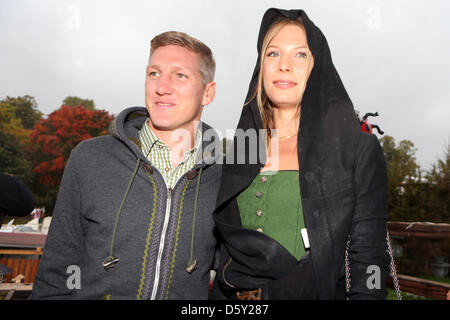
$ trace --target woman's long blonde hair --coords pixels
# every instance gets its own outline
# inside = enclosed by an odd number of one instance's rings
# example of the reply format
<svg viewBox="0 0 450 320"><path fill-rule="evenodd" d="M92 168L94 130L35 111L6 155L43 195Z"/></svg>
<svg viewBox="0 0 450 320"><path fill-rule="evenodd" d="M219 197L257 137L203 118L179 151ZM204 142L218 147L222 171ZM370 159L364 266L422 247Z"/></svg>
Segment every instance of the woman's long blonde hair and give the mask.
<svg viewBox="0 0 450 320"><path fill-rule="evenodd" d="M300 16L295 20L283 17L272 24L266 34L263 41L260 56L260 67L258 75L258 80L257 84L256 89L253 95L244 105L245 106L255 99L256 100L261 117L263 126L263 128L267 130L267 143L270 144L271 131L274 127L273 109L267 96L264 90L263 81L263 64L265 57L265 55L268 45L281 29L287 25L292 24L305 28L302 21ZM300 117L300 103L299 103L295 117Z"/></svg>

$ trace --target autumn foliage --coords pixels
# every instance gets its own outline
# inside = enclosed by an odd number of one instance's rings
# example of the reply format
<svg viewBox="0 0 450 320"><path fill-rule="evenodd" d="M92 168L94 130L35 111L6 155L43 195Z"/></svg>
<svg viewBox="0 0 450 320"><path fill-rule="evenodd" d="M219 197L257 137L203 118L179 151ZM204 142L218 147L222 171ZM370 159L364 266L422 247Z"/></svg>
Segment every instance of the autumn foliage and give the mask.
<svg viewBox="0 0 450 320"><path fill-rule="evenodd" d="M81 106L74 107L62 104L61 108L48 115L48 118L43 118L35 125L30 137L31 144L29 151L32 155L33 163L33 171L37 176L39 185L50 187L58 186L61 180L65 165L72 149L80 142L87 139L106 134L109 125L113 118L109 113L103 110L91 110Z"/></svg>

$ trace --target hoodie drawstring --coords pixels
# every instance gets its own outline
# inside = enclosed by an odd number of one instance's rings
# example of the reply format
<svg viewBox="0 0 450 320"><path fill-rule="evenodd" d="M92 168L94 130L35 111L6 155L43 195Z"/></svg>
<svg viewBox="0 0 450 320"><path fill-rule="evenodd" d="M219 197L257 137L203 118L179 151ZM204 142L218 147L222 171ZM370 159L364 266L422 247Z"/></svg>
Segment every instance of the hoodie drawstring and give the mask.
<svg viewBox="0 0 450 320"><path fill-rule="evenodd" d="M188 273L192 273L197 267L198 262L196 258L194 260L194 243L195 233L196 215L198 199L199 189L202 172L203 168L200 168L196 187L194 205L193 218L192 227L191 242L190 255L190 259L188 265L186 266L186 270Z"/></svg>
<svg viewBox="0 0 450 320"><path fill-rule="evenodd" d="M105 270L107 270L115 266L119 262L119 258L115 257L114 252L114 247L117 231L119 218L126 199L139 168L141 161L139 157L124 195L121 202L119 209L116 215L114 226L112 239L111 241L109 255L102 263ZM192 230L191 238L190 255L190 259L186 267L186 271L191 274L197 267L198 260L194 257L194 244L195 232L196 216L198 200L200 182L203 168L200 168L196 187L194 205L193 215Z"/></svg>
<svg viewBox="0 0 450 320"><path fill-rule="evenodd" d="M114 267L118 263L120 259L114 256L114 247L115 239L117 231L118 223L121 212L126 199L132 184L139 168L141 160L142 159L138 158L136 166L133 172L125 193L120 205L119 209L116 215L112 238L111 242L109 255L102 263L105 270ZM153 148L157 141L158 140L154 141L146 155L146 159Z"/></svg>
<svg viewBox="0 0 450 320"><path fill-rule="evenodd" d="M130 189L138 170L141 160L139 157L137 163L130 180L125 193L122 200L118 211L116 215L112 238L111 243L109 255L102 263L105 270L109 270L108 269L113 267L118 263L120 259L114 256L114 246L117 230L119 218L120 215L124 204Z"/></svg>

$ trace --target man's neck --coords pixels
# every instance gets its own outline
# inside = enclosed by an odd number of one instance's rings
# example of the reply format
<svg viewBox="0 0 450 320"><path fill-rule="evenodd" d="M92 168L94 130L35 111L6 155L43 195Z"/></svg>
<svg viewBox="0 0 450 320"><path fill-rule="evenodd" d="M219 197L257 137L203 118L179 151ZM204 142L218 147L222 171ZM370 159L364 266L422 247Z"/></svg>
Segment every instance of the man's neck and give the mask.
<svg viewBox="0 0 450 320"><path fill-rule="evenodd" d="M159 130L152 125L150 120L148 124L150 128L155 134L159 140L160 140L164 143L170 148L172 157L172 166L175 168L184 158L184 153L190 150L194 147L196 133L199 123L199 122L194 123L190 126L186 128L180 128L173 130Z"/></svg>

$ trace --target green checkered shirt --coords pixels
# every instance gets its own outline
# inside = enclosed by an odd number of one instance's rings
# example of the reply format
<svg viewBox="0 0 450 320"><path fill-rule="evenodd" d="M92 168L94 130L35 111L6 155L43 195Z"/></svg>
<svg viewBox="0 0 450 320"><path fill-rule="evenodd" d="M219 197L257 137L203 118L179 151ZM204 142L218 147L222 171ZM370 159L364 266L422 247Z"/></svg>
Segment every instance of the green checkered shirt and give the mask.
<svg viewBox="0 0 450 320"><path fill-rule="evenodd" d="M152 165L156 167L160 171L164 178L168 188L173 188L181 176L190 170L194 167L196 158L202 140L201 125L200 123L196 133L194 141L194 147L185 153L182 161L173 169L172 164L171 150L165 143L161 141L151 129L148 124L149 119L148 117L139 133L139 135L142 147L142 151ZM150 147L155 143L152 149Z"/></svg>

